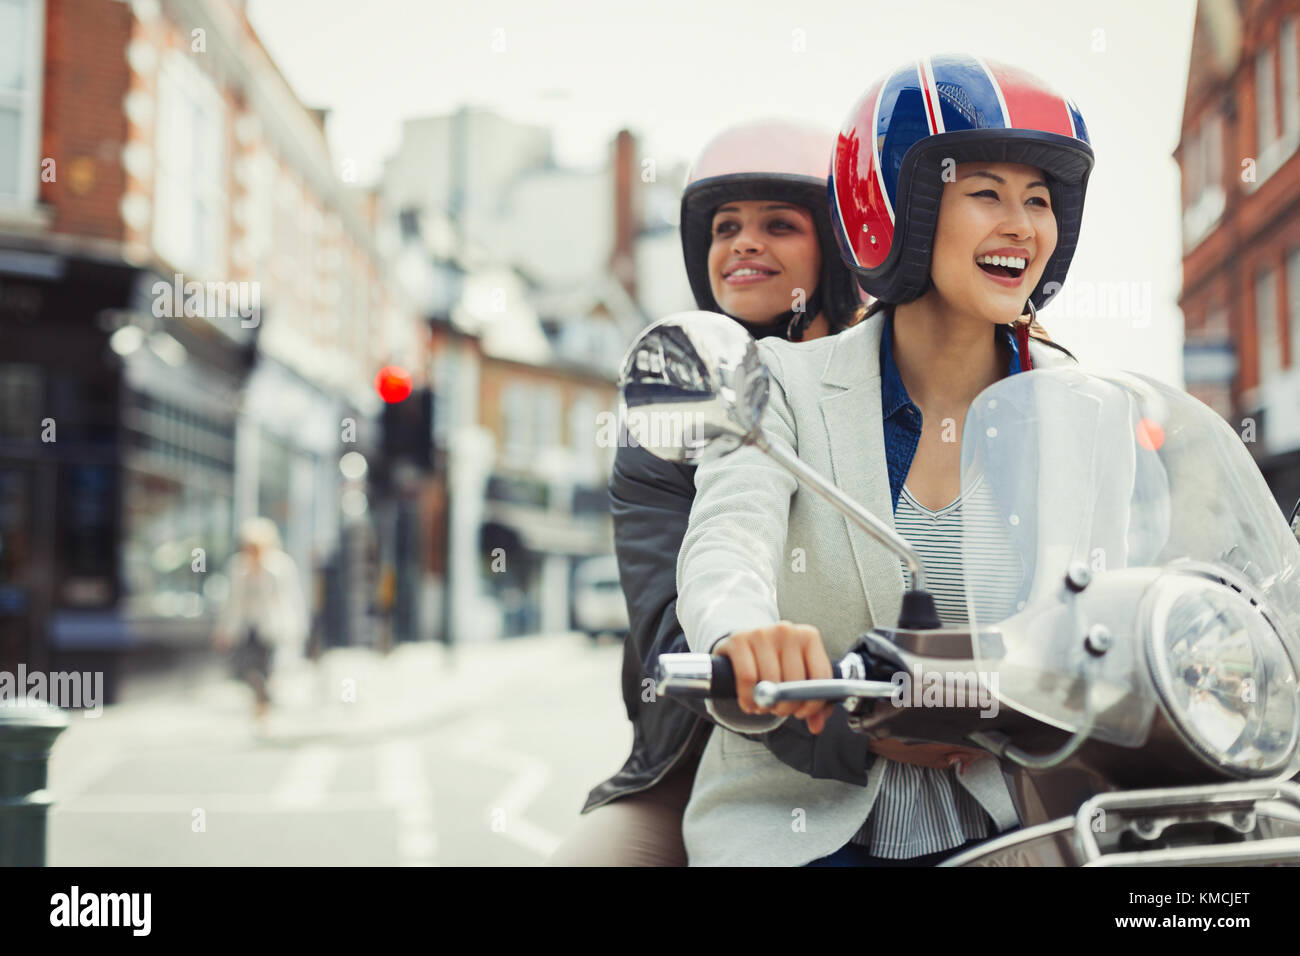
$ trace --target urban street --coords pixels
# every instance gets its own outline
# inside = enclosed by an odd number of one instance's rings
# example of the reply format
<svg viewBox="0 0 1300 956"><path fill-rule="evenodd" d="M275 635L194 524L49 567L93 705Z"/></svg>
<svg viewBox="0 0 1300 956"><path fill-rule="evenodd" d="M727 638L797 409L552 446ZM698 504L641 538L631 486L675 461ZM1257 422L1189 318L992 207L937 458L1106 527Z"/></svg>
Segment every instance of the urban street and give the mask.
<svg viewBox="0 0 1300 956"><path fill-rule="evenodd" d="M98 719L74 715L52 753L48 861L51 866L152 865L521 865L541 864L575 822L589 788L619 768L632 738L618 689L622 644L593 645L577 633L459 646L450 665L441 644L402 645L385 658L366 651L333 652L280 681L280 699L265 734L255 732L249 689L219 675L207 676L192 687L161 687L146 697L107 707ZM341 701L349 680L355 681L356 702Z"/></svg>

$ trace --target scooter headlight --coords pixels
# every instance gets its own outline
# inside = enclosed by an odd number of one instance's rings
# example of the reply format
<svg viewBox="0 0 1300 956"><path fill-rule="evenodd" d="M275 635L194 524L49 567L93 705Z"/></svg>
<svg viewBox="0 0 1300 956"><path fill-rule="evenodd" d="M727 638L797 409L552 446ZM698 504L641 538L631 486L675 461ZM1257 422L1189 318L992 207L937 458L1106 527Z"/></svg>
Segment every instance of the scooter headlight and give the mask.
<svg viewBox="0 0 1300 956"><path fill-rule="evenodd" d="M1153 677L1163 704L1172 721L1203 757L1237 776L1264 777L1285 770L1300 740L1300 706L1296 668L1279 634L1260 608L1230 586L1189 575L1163 576L1153 587L1148 649Z"/></svg>

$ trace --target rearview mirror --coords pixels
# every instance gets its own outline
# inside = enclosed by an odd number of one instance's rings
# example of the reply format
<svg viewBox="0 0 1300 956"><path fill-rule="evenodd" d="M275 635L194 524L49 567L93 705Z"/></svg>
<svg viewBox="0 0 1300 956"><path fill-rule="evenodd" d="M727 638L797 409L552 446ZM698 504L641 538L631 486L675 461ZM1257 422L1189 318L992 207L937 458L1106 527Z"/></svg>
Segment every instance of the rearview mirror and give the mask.
<svg viewBox="0 0 1300 956"><path fill-rule="evenodd" d="M768 398L768 373L759 358L754 340L738 323L715 313L695 311L672 314L644 330L625 356L621 374L621 417L634 440L657 457L676 462L696 464L729 452L754 439Z"/></svg>

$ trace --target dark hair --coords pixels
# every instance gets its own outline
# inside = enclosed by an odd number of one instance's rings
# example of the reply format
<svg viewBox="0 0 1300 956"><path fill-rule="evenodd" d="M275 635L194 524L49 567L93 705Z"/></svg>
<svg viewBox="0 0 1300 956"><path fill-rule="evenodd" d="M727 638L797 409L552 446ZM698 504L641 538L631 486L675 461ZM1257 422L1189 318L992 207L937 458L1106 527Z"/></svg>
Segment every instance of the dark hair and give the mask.
<svg viewBox="0 0 1300 956"><path fill-rule="evenodd" d="M849 311L837 312L828 305L823 310L827 320L829 330L828 334L836 334L849 328L858 323L864 316L865 305Z"/></svg>

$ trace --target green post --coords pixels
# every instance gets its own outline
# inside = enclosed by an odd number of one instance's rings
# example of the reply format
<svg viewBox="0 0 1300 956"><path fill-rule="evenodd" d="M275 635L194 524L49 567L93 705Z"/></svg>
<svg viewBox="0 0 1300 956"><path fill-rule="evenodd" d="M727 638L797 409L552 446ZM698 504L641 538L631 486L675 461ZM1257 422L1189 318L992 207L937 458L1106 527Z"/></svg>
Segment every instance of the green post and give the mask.
<svg viewBox="0 0 1300 956"><path fill-rule="evenodd" d="M59 708L33 699L0 701L0 866L45 866L47 809L53 802L47 787L47 768L50 751L56 738L67 727L68 719Z"/></svg>

